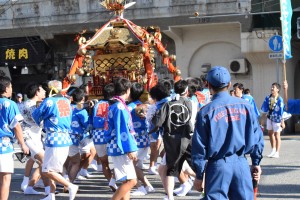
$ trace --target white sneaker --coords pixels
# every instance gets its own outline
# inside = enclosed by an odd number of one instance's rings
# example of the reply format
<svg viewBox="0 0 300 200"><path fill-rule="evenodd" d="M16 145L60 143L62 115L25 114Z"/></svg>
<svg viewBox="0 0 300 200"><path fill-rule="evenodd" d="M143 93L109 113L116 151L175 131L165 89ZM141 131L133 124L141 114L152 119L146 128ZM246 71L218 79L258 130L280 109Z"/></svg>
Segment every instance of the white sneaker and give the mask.
<svg viewBox="0 0 300 200"><path fill-rule="evenodd" d="M38 195L42 194L42 193L35 190L34 190L32 186L27 186L25 190L24 189L24 194L27 195Z"/></svg>
<svg viewBox="0 0 300 200"><path fill-rule="evenodd" d="M270 157L272 158L279 158L279 153L277 152Z"/></svg>
<svg viewBox="0 0 300 200"><path fill-rule="evenodd" d="M94 169L96 172L97 170L98 169L96 160L93 160L90 165L90 167Z"/></svg>
<svg viewBox="0 0 300 200"><path fill-rule="evenodd" d="M80 174L81 175L87 178L91 178L93 176L91 175L90 175L86 169L81 169Z"/></svg>
<svg viewBox="0 0 300 200"><path fill-rule="evenodd" d="M156 169L155 167L150 167L148 173L152 175L158 175L159 174Z"/></svg>
<svg viewBox="0 0 300 200"><path fill-rule="evenodd" d="M77 193L79 187L77 185L71 184L70 184L68 188L69 192L69 200L73 200L75 197Z"/></svg>
<svg viewBox="0 0 300 200"><path fill-rule="evenodd" d="M149 169L149 165L143 164L142 165L142 169L144 169L142 170Z"/></svg>
<svg viewBox="0 0 300 200"><path fill-rule="evenodd" d="M182 191L183 185L182 183L178 188L174 189L173 192L174 193L177 195L177 193L180 193Z"/></svg>
<svg viewBox="0 0 300 200"><path fill-rule="evenodd" d="M79 173L76 178L78 180L86 180L87 178L83 176L82 177Z"/></svg>
<svg viewBox="0 0 300 200"><path fill-rule="evenodd" d="M147 192L144 186L141 186L137 188L138 189L134 191L130 194L133 196L143 196L147 194Z"/></svg>
<svg viewBox="0 0 300 200"><path fill-rule="evenodd" d="M191 192L192 186L188 181L186 183L182 184L182 190L179 192L177 193L173 192L178 196L182 196L180 197L185 196L187 195L190 190Z"/></svg>
<svg viewBox="0 0 300 200"><path fill-rule="evenodd" d="M26 187L27 187L29 182L29 178L27 177L25 178L24 178L21 184L21 190L24 191L25 191Z"/></svg>
<svg viewBox="0 0 300 200"><path fill-rule="evenodd" d="M55 194L54 193L50 193L50 194L45 197L45 198L39 200L55 200Z"/></svg>
<svg viewBox="0 0 300 200"><path fill-rule="evenodd" d="M34 188L38 188L42 189L46 187L45 186L42 179L37 180L39 181L34 185Z"/></svg>
<svg viewBox="0 0 300 200"><path fill-rule="evenodd" d="M150 186L146 186L145 188L147 192L147 193L151 193L155 192L155 190L151 184Z"/></svg>
<svg viewBox="0 0 300 200"><path fill-rule="evenodd" d="M118 187L115 182L115 179L113 178L111 178L109 184L109 186L114 193L118 188Z"/></svg>
<svg viewBox="0 0 300 200"><path fill-rule="evenodd" d="M169 199L168 196L169 195L166 195L163 200L174 200L174 197L173 199Z"/></svg>
<svg viewBox="0 0 300 200"><path fill-rule="evenodd" d="M271 153L268 155L266 156L270 158L271 157L276 153L276 150L274 148Z"/></svg>

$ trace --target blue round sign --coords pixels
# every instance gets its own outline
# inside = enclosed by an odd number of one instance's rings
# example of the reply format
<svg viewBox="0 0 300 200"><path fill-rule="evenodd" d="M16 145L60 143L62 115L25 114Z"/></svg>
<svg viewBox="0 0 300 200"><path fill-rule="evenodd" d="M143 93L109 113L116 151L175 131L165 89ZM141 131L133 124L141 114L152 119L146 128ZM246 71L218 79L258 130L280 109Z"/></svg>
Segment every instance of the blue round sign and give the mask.
<svg viewBox="0 0 300 200"><path fill-rule="evenodd" d="M272 36L269 40L269 48L274 52L281 52L283 48L283 46L282 37L278 35L274 35L276 36Z"/></svg>

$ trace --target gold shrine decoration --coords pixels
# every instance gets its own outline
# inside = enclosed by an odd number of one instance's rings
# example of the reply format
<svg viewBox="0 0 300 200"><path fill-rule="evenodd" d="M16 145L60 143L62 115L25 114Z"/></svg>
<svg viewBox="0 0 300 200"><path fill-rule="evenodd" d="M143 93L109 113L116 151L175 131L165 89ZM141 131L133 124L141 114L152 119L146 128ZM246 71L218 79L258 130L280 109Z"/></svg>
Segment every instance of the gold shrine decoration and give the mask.
<svg viewBox="0 0 300 200"><path fill-rule="evenodd" d="M124 9L124 4L123 6L124 0L106 0L100 3L100 4L106 8L106 9L113 10L119 10Z"/></svg>
<svg viewBox="0 0 300 200"><path fill-rule="evenodd" d="M97 55L93 57L94 63L94 86L99 86L107 84L113 82L113 80L119 77L123 77L128 79L131 81L138 82L142 84L146 84L144 79L145 75L145 71L143 63L143 54L136 52L127 52L129 53L109 54L103 54Z"/></svg>
<svg viewBox="0 0 300 200"><path fill-rule="evenodd" d="M138 70L143 67L143 55L140 53L135 53L129 52L127 53L111 54L97 55L93 57L94 62L95 74L96 75L103 72L112 70L117 69L122 69L131 71Z"/></svg>

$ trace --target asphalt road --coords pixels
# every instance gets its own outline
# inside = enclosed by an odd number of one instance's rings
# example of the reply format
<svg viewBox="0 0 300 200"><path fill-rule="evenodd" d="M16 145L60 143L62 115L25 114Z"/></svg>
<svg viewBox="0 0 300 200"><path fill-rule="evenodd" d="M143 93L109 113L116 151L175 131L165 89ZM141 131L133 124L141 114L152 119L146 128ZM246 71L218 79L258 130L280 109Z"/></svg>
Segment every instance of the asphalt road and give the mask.
<svg viewBox="0 0 300 200"><path fill-rule="evenodd" d="M270 200L285 199L292 200L300 199L300 136L296 135L282 136L282 146L280 156L280 158L268 158L265 156L261 164L263 173L259 187L258 200ZM112 193L107 185L108 184L101 173L89 169L93 177L78 183L80 190L75 198L78 200L87 199L89 200L98 199L104 199L102 200L110 199L113 193ZM45 197L42 195L25 195L21 192L20 187L22 181L24 168L25 164L15 161L15 172L13 175L9 199L14 200L37 200ZM153 175L147 175L157 192L141 197L133 197L130 199L161 199L165 196L159 176ZM193 191L185 197L175 197L175 199L187 199L191 200L196 199L200 199L200 193ZM264 155L268 155L271 150L269 141L267 137L265 137L265 146ZM56 200L68 200L68 194L60 193L56 195ZM41 188L36 190L43 191ZM176 187L180 184L176 183ZM61 188L57 188L61 192Z"/></svg>

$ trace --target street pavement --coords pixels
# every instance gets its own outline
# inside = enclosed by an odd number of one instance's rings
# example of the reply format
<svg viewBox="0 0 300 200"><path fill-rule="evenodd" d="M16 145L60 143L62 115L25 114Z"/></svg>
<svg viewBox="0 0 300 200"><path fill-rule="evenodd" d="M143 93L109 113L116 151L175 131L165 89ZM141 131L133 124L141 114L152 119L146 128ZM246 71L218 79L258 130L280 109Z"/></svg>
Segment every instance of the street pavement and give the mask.
<svg viewBox="0 0 300 200"><path fill-rule="evenodd" d="M282 145L279 159L265 157L271 152L270 143L268 137L265 137L265 143L264 158L261 163L263 174L259 186L258 200L270 200L285 199L292 200L300 199L300 136L294 134L290 135L286 135L282 136ZM89 168L89 172L94 176L91 178L78 183L80 189L75 199L80 200L86 199L87 200L100 199L105 200L111 198L113 194L108 186L108 184L101 172L96 172ZM12 180L9 199L14 200L36 200L44 198L44 195L25 195L21 192L20 187L23 178L23 174L25 165L16 160L15 163L15 172L12 177ZM130 199L164 199L165 194L162 188L162 185L158 175L146 175L157 191L146 196L134 197ZM185 197L175 197L175 199L186 199L191 200L196 199L200 199L200 192L193 191ZM68 194L60 193L56 195L56 200L68 200ZM58 191L62 192L62 189L58 187ZM176 188L180 184L176 183ZM36 189L42 192L42 189Z"/></svg>

